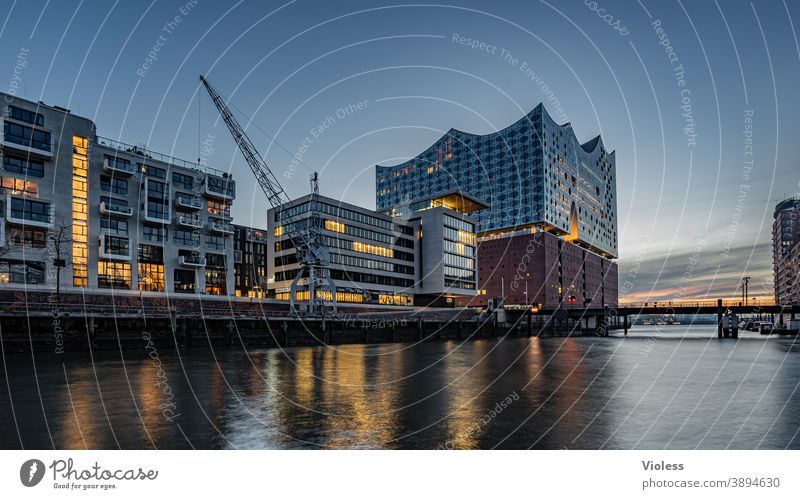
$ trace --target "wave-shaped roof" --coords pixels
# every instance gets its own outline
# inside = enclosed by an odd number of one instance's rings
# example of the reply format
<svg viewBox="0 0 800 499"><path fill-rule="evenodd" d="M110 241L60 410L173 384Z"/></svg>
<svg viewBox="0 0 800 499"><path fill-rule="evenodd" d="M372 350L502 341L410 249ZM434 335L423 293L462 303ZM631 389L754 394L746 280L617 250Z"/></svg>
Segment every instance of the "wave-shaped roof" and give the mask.
<svg viewBox="0 0 800 499"><path fill-rule="evenodd" d="M429 146L422 151L418 156L423 154L433 148L447 136L455 136L488 137L498 135L502 135L507 131L515 128L521 123L526 120L530 121L533 115L538 112L542 113L543 117L547 117L551 122L556 123L541 102L537 106L520 119L500 130L486 134L478 134L452 128ZM604 146L601 135L598 135L592 139L582 144L578 140L570 121L563 124L556 125L570 132L574 141L579 144L585 153L591 154L599 150L604 150ZM394 168L403 165L414 158L392 165L375 165L379 168ZM611 151L608 155L614 155L616 151Z"/></svg>

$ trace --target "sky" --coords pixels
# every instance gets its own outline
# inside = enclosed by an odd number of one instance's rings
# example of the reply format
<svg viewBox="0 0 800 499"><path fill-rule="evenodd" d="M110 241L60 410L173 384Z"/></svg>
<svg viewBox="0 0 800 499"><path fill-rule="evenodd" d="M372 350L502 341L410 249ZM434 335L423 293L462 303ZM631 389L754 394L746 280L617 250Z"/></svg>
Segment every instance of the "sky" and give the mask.
<svg viewBox="0 0 800 499"><path fill-rule="evenodd" d="M238 117L291 198L308 193L310 171L320 171L322 194L374 209L374 164L394 164L417 155L450 128L483 134L507 127L542 101L557 122L570 121L581 142L601 134L606 148L616 151L621 301L657 301L736 296L742 276L751 276L750 296L772 294L771 225L774 205L784 197L800 195L798 85L800 81L800 50L795 25L800 24L800 3L778 1L515 1L414 4L378 1L215 2L196 0L138 2L3 0L0 23L0 88L26 98L68 108L95 121L100 135L190 160L202 159L215 168L232 172L237 182L234 223L264 227L267 204L196 76L203 73L234 106Z"/></svg>

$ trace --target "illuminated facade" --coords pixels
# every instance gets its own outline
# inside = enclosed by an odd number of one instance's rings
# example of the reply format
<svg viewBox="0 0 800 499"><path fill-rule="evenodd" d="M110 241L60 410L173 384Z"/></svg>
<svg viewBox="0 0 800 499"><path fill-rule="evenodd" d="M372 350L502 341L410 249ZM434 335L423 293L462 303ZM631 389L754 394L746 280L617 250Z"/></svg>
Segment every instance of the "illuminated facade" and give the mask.
<svg viewBox="0 0 800 499"><path fill-rule="evenodd" d="M62 289L106 289L123 292L234 294L234 249L230 210L235 194L235 183L229 174L131 145L97 136L94 123L67 110L2 94L4 99L2 155L3 169L0 175L0 282L21 285L31 289L53 288L60 267Z"/></svg>
<svg viewBox="0 0 800 499"><path fill-rule="evenodd" d="M478 256L481 272L478 297L470 304L485 305L488 298L496 298L505 292L506 303L532 303L533 292L527 298L511 297L497 270L513 264L508 253L496 248L484 252L482 243L499 239L527 238L532 234L545 232L568 245L568 249L602 259L603 274L590 280L588 287L597 290L610 290L609 294L573 293L574 282L559 282L551 273L538 286L559 290L556 297L542 304L574 303L583 306L600 303L612 304L616 303L616 264L612 261L617 255L617 216L615 154L606 150L599 135L586 143L579 142L570 124L557 125L541 104L523 118L503 130L485 135L476 135L452 129L418 156L395 166L376 166L376 204L379 210L395 216L404 216L411 208L429 198L441 197L454 192L485 203L486 208L474 212L479 237ZM593 268L577 270L576 275L594 275ZM517 244L512 241L505 241L492 246ZM577 261L583 262L588 259L581 255ZM540 296L550 296L543 288Z"/></svg>
<svg viewBox="0 0 800 499"><path fill-rule="evenodd" d="M337 302L394 305L452 305L454 297L475 295L477 285L477 262L475 258L475 221L463 213L440 204L415 211L402 219L321 196L309 195L290 202L282 211L271 209L268 214L268 232L269 248L275 252L268 260L268 286L271 295L283 300L289 300L289 288L299 269L294 249L278 219L292 219L294 223L307 223L314 213L318 214L322 236L331 253L330 273L337 287ZM308 296L301 292L296 299L307 300Z"/></svg>

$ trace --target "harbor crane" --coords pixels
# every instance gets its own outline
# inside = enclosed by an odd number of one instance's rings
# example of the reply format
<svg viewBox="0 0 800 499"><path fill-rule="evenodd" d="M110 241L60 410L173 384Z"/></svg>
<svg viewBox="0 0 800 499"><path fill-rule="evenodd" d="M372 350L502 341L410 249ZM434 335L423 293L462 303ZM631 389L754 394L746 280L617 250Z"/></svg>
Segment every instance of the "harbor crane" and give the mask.
<svg viewBox="0 0 800 499"><path fill-rule="evenodd" d="M308 216L304 210L291 209L289 197L221 96L202 74L198 77L204 86L271 206L275 209L276 221L276 235L283 235L295 249L296 257L300 267L290 287L290 314L318 317L336 313L336 286L330 276L330 251L321 236L322 223L318 206L318 172L311 174L311 195ZM302 290L308 290L308 305L305 310L297 311L296 302L297 293ZM301 279L305 279L305 283L301 285Z"/></svg>

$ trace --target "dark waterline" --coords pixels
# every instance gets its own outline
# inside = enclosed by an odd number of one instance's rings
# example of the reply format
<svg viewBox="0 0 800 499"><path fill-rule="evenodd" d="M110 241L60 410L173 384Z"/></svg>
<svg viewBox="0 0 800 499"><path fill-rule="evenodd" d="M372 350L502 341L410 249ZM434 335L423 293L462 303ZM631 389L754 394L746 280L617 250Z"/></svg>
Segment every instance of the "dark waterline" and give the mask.
<svg viewBox="0 0 800 499"><path fill-rule="evenodd" d="M23 354L6 356L0 382L0 440L2 448L114 449L187 448L380 448L649 449L800 448L800 342L790 338L766 338L750 332L739 340L716 340L714 326L635 327L627 338L523 338L414 344L355 345L243 351L235 348L210 351L156 351L149 357L146 350L96 354L63 357Z"/></svg>

